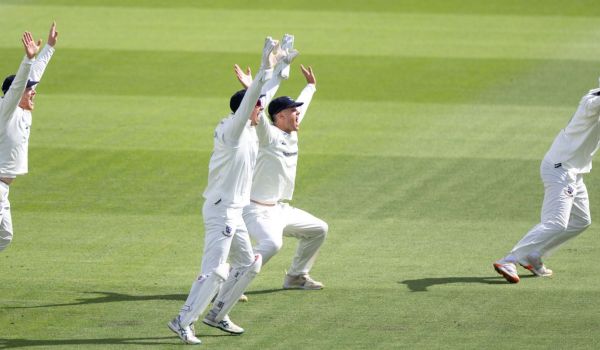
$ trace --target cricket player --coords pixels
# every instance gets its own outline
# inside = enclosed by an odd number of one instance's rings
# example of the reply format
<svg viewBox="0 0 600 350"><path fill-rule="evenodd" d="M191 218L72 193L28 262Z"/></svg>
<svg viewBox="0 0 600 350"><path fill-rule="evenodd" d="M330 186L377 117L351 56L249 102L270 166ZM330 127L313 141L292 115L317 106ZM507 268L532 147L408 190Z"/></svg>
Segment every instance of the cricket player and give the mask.
<svg viewBox="0 0 600 350"><path fill-rule="evenodd" d="M310 278L309 272L315 261L317 254L327 235L328 225L322 220L305 211L288 204L293 195L298 157L298 130L316 90L316 78L312 69L301 66L301 70L308 83L296 101L287 96L279 97L269 103L268 112L272 124L264 118L260 118L257 130L260 139L257 162L252 185L251 202L244 210L244 220L251 236L256 242L254 252L262 256L263 265L281 249L283 242L283 235L299 238L299 243L290 268L284 277L283 289L323 289L323 284ZM290 73L285 73L289 66L282 69L283 74L275 74L264 93L268 102L274 95L281 78L287 79ZM250 70L244 72L236 65L236 74L242 85L247 86L252 80ZM293 36L287 40L289 45L293 44ZM286 37L282 40L285 46Z"/></svg>
<svg viewBox="0 0 600 350"><path fill-rule="evenodd" d="M242 208L249 204L252 176L256 160L258 142L255 127L262 108L260 97L261 87L273 76L273 69L279 61L286 60L290 62L298 52L284 51L277 42L269 37L265 41L260 70L246 91L239 91L230 98L231 114L217 125L214 135L214 149L209 164L208 184L204 194L203 216L205 225L205 242L200 275L192 286L188 297L179 314L167 326L180 337L185 344L198 344L202 343L194 334L193 324L205 310L218 291L213 307L202 321L206 324L232 334L242 334L245 330L232 322L227 315L249 284L260 270L262 262L261 256L253 253L249 236L242 217ZM233 267L231 271L226 261L229 255Z"/></svg>
<svg viewBox="0 0 600 350"><path fill-rule="evenodd" d="M586 187L583 181L583 175L589 173L592 167L592 158L599 146L600 140L600 89L593 89L583 96L575 113L564 129L560 131L549 150L542 161L540 171L545 190L541 214L541 222L530 230L514 247L508 255L493 264L495 270L511 283L518 283L520 279L517 270L517 263L537 276L548 277L554 273L541 261L561 245L584 231L591 223L588 194Z"/></svg>
<svg viewBox="0 0 600 350"><path fill-rule="evenodd" d="M57 39L56 23L52 23L50 30L47 43L40 52L41 40L36 43L30 32L25 32L22 37L22 41L26 54L16 74L6 77L2 85L3 97L0 101L0 251L4 250L11 243L13 236L13 231L9 198L9 188L17 176L26 174L28 170L28 144L32 122L32 112L34 108L35 86L40 82L47 65L52 57Z"/></svg>

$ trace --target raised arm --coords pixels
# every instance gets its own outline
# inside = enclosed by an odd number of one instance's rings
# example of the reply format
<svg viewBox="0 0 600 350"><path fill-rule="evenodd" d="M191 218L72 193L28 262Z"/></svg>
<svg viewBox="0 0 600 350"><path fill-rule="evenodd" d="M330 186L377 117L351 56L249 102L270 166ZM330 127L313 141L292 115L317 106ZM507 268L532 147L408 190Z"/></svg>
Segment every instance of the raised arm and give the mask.
<svg viewBox="0 0 600 350"><path fill-rule="evenodd" d="M26 86L29 75L37 53L41 44L41 39L36 44L30 32L25 32L22 37L22 41L26 56L23 60L14 78L0 105L0 117L3 120L7 120L11 118L22 96Z"/></svg>
<svg viewBox="0 0 600 350"><path fill-rule="evenodd" d="M301 123L306 113L311 101L313 96L316 91L316 77L310 65L307 70L306 66L301 65L301 70L307 82L306 87L302 91L297 99L298 102L302 102L304 103L300 108L301 110L298 119L298 123Z"/></svg>
<svg viewBox="0 0 600 350"><path fill-rule="evenodd" d="M58 31L56 29L56 22L53 22L51 26L49 31L47 44L43 48L40 52L37 58L35 63L32 68L29 79L35 81L40 81L47 66L54 52L54 47L56 44L58 35Z"/></svg>

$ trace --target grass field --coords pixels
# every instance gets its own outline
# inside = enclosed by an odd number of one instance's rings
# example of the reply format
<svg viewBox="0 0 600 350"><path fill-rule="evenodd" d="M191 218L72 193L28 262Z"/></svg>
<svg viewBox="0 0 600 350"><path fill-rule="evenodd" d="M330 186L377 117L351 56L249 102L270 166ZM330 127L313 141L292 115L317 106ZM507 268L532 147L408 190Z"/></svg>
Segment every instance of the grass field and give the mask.
<svg viewBox="0 0 600 350"><path fill-rule="evenodd" d="M491 269L491 263L505 254L539 218L542 192L538 165L557 132L567 123L582 94L597 85L600 72L600 8L595 1L458 1L338 1L48 0L0 0L0 76L14 73L22 56L19 35L26 29L45 40L50 22L55 19L60 33L57 51L38 90L30 148L30 172L10 186L15 240L0 256L0 349L177 349L184 345L165 327L181 306L198 271L203 241L201 207L214 126L228 111L228 98L238 87L231 66L236 63L257 68L264 36L294 33L301 54L280 93L296 96L303 85L298 63L314 66L319 87L302 127L299 165L294 204L328 221L330 232L312 274L327 285L323 292L281 291L282 279L297 242L286 238L284 249L263 270L247 292L251 302L236 306L231 317L248 331L237 338L200 325L197 330L205 349L597 349L600 338L600 227L597 223L546 261L556 274L552 279L525 278L517 285L509 285ZM600 217L600 176L595 170L585 178L590 193L592 218Z"/></svg>

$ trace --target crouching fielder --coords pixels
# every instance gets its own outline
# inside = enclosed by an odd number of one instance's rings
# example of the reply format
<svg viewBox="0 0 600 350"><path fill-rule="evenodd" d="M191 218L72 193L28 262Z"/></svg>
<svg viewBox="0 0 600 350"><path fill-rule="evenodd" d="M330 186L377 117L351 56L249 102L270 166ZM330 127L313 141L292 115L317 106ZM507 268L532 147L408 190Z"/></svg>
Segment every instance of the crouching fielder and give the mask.
<svg viewBox="0 0 600 350"><path fill-rule="evenodd" d="M328 225L322 220L303 210L292 206L287 203L292 197L294 189L298 156L298 134L299 126L305 115L316 88L316 78L310 66L307 70L303 65L301 69L308 83L296 101L286 96L276 98L269 103L268 112L271 123L262 117L257 128L259 140L259 149L252 187L250 205L244 208L244 219L251 237L257 242L253 250L262 256L264 264L281 249L284 235L299 238L296 252L283 284L283 289L323 289L323 284L312 279L309 274L321 246L324 242L328 231ZM275 67L274 79L265 85L265 94L268 101L274 95L281 77L286 78L287 67ZM245 75L238 69L236 73L241 83L251 81L249 74ZM294 37L284 37L282 45L291 45Z"/></svg>
<svg viewBox="0 0 600 350"><path fill-rule="evenodd" d="M581 100L578 108L568 124L558 135L541 163L540 171L545 190L540 223L534 227L517 243L509 254L493 264L495 270L511 283L518 283L520 279L517 270L517 263L537 276L548 277L554 273L543 264L542 259L566 242L584 231L591 223L588 194L587 189L583 181L583 175L590 172L592 167L592 158L599 146L600 140L600 89L594 89L585 95Z"/></svg>
<svg viewBox="0 0 600 350"><path fill-rule="evenodd" d="M195 336L193 324L205 310L218 292L213 307L203 320L205 324L233 334L242 334L244 330L229 320L228 314L251 281L260 270L262 262L260 255L254 255L251 244L242 216L242 210L249 202L250 188L257 150L257 138L255 128L258 116L262 109L259 98L261 88L272 75L273 68L279 60L286 58L286 53L280 49L277 42L268 37L265 42L260 70L255 79L246 91L239 91L230 98L231 115L221 121L214 132L214 149L209 164L208 184L204 194L203 216L205 225L205 242L200 276L193 283L187 299L179 314L167 326L187 344L201 344L200 340ZM227 262L228 255L234 267L230 272Z"/></svg>

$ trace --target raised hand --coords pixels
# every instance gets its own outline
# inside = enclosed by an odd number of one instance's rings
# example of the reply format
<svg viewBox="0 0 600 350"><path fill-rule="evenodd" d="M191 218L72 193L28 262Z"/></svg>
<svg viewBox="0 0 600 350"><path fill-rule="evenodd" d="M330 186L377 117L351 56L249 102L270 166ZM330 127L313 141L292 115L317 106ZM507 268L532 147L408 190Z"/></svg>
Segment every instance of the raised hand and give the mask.
<svg viewBox="0 0 600 350"><path fill-rule="evenodd" d="M247 89L251 85L253 78L252 80L252 75L250 67L247 67L246 72L243 71L239 66L240 65L235 64L234 66L234 70L237 78L240 83L241 83L243 87Z"/></svg>
<svg viewBox="0 0 600 350"><path fill-rule="evenodd" d="M33 59L35 56L39 51L42 41L41 39L36 43L33 38L30 32L24 32L22 38L22 42L24 46L25 52L27 56L29 59Z"/></svg>
<svg viewBox="0 0 600 350"><path fill-rule="evenodd" d="M54 21L51 26L48 37L48 41L47 42L50 46L54 47L56 43L58 35L58 31L56 31L56 22Z"/></svg>
<svg viewBox="0 0 600 350"><path fill-rule="evenodd" d="M307 67L309 68L307 69L301 64L300 68L308 84L315 84L316 86L316 76L315 76L311 66Z"/></svg>

